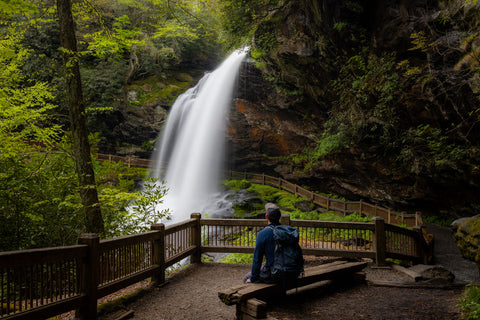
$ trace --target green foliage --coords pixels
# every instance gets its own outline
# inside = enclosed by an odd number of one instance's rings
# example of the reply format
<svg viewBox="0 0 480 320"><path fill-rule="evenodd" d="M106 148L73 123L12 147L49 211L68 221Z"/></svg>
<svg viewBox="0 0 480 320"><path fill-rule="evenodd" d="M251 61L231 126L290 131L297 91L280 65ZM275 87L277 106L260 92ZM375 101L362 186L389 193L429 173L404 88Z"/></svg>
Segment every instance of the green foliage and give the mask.
<svg viewBox="0 0 480 320"><path fill-rule="evenodd" d="M468 284L465 289L464 296L459 299L460 302L458 306L460 307L463 313L462 318L470 320L476 320L480 319L480 287L476 284Z"/></svg>
<svg viewBox="0 0 480 320"><path fill-rule="evenodd" d="M397 141L399 133L400 111L397 103L402 86L399 73L399 67L396 62L394 54L384 54L380 56L369 54L365 47L355 55L349 57L346 61L339 59L336 63L339 67L339 77L331 82L332 87L337 97L336 103L330 114L330 118L325 124L325 129L314 148L308 149L299 154L291 156L290 160L297 166L302 166L305 170L309 170L324 159L341 152L348 148L356 148L361 149L362 146L382 146L384 150L391 150Z"/></svg>
<svg viewBox="0 0 480 320"><path fill-rule="evenodd" d="M10 157L7 162L0 161L0 182L2 186L0 190L0 218L2 222L0 226L0 251L7 250L25 249L35 247L43 247L53 245L65 245L74 243L83 227L83 213L80 198L76 191L77 181L73 161L64 153L31 153L22 157Z"/></svg>
<svg viewBox="0 0 480 320"><path fill-rule="evenodd" d="M156 179L150 178L145 179L141 192L132 192L120 191L122 186L115 187L105 187L99 188L99 198L102 205L102 213L105 223L105 237L109 238L122 235L144 232L150 230L151 225L159 222L163 219L170 220L170 213L168 209L158 210L158 206L163 203L163 198L168 190L165 186L163 182L159 183Z"/></svg>
<svg viewBox="0 0 480 320"><path fill-rule="evenodd" d="M335 221L356 222L371 222L371 217L354 213L345 217L339 215L332 212L321 213L315 210L303 212L295 207L295 203L301 201L305 201L305 199L290 193L271 186L252 183L245 180L230 180L224 181L224 185L231 190L245 190L252 194L256 195L261 201L261 203L256 203L255 206L251 205L246 207L240 207L240 211L235 205L235 216L245 217L247 213L254 216L256 215L265 213L264 204L269 202L276 203L284 212L289 214L291 219L310 220ZM327 195L331 198L335 198L331 195Z"/></svg>
<svg viewBox="0 0 480 320"><path fill-rule="evenodd" d="M232 253L220 259L219 262L223 263L238 264L252 264L253 262L253 254L237 253Z"/></svg>
<svg viewBox="0 0 480 320"><path fill-rule="evenodd" d="M384 54L380 56L372 54L361 53L349 58L341 67L338 79L334 80L332 84L338 95L338 103L332 118L326 123L327 131L331 134L340 133L343 141L347 141L346 145L359 145L363 143L378 144L388 147L395 137L399 121L399 114L396 103L398 99L401 88L394 54Z"/></svg>
<svg viewBox="0 0 480 320"><path fill-rule="evenodd" d="M245 228L242 232L231 234L231 243L236 246L255 246L256 237L256 233L254 233ZM251 264L253 260L253 254L239 253L232 253L220 259L219 262L223 263L242 264Z"/></svg>
<svg viewBox="0 0 480 320"><path fill-rule="evenodd" d="M345 132L340 132L333 134L328 132L324 132L318 141L316 146L313 150L306 148L300 153L291 155L287 158L296 165L301 165L305 170L309 170L315 167L315 165L322 161L322 160L338 153L341 153L344 149L349 147L349 142L344 133Z"/></svg>
<svg viewBox="0 0 480 320"><path fill-rule="evenodd" d="M420 31L411 34L411 41L413 45L414 46L408 50L420 50L424 52L427 52L433 45L433 44L427 37L424 31Z"/></svg>
<svg viewBox="0 0 480 320"><path fill-rule="evenodd" d="M225 188L226 187L231 190L239 190L248 189L252 184L247 180L228 180L224 181Z"/></svg>
<svg viewBox="0 0 480 320"><path fill-rule="evenodd" d="M68 192L76 187L70 182L70 170L71 162L65 161L64 154L51 152L55 144L59 147L59 141L62 131L51 114L54 110L52 89L45 83L32 81L22 73L22 65L31 52L23 48L21 44L23 32L17 32L14 24L7 28L9 34L2 34L0 41L0 80L2 84L0 88L0 155L0 233L0 250L10 250L44 245L46 236L60 244L66 243L72 234L56 224L64 222L77 227L77 216L63 214L78 209L64 206L64 201L73 195ZM61 188L60 192L55 188Z"/></svg>
<svg viewBox="0 0 480 320"><path fill-rule="evenodd" d="M93 54L101 58L105 58L109 56L120 57L126 52L131 50L133 46L145 46L145 41L140 36L141 32L137 27L130 28L130 18L126 15L121 15L123 16L116 17L112 25L112 30L106 34L108 30L102 30L92 34L85 35L85 37L88 42L89 51Z"/></svg>
<svg viewBox="0 0 480 320"><path fill-rule="evenodd" d="M262 23L264 18L268 16L268 14L284 2L281 0L253 0L249 1L241 0L223 0L218 3L220 7L222 28L224 33L222 38L227 48L233 48L245 45L250 43L254 33L258 26Z"/></svg>
<svg viewBox="0 0 480 320"><path fill-rule="evenodd" d="M430 172L436 168L451 168L458 169L456 165L466 158L467 154L466 150L461 146L449 141L449 138L440 129L431 127L430 125L420 125L414 128L410 128L403 133L401 142L402 146L400 154L397 158L400 164L406 167L411 172L418 174L424 172Z"/></svg>
<svg viewBox="0 0 480 320"><path fill-rule="evenodd" d="M424 222L432 223L435 224L446 227L450 227L452 223L454 220L453 218L445 217L431 216L427 216L423 215L422 218Z"/></svg>

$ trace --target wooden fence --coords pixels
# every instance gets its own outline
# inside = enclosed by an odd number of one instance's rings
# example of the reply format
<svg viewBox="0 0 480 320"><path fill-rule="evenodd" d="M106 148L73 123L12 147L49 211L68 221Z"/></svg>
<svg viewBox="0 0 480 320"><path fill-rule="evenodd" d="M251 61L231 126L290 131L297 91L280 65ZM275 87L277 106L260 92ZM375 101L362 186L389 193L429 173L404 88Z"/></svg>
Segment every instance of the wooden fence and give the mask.
<svg viewBox="0 0 480 320"><path fill-rule="evenodd" d="M137 157L129 156L126 157L108 154L102 154L98 153L97 158L98 160L114 162L120 162L125 165L129 167L137 167L148 168L150 164L150 160L148 159L142 159Z"/></svg>
<svg viewBox="0 0 480 320"><path fill-rule="evenodd" d="M347 215L355 212L362 214L373 216L378 216L384 218L389 224L400 225L404 225L408 227L419 226L423 225L422 217L420 212L409 214L405 212L398 212L373 204L362 201L347 201L331 198L306 189L281 178L269 176L264 174L230 171L225 173L226 178L238 180L247 180L251 182L275 187L289 192L304 198L309 199L315 204L324 208L328 211L338 212ZM98 160L119 161L128 166L149 167L150 160L131 157L124 157L112 155L98 154Z"/></svg>
<svg viewBox="0 0 480 320"><path fill-rule="evenodd" d="M304 198L309 199L315 204L324 208L328 211L332 211L341 213L345 215L356 213L385 218L388 224L400 225L404 225L408 227L419 226L423 226L423 221L420 212L413 214L408 214L404 212L395 212L390 209L362 201L347 201L330 198L306 189L281 178L274 177L263 174L230 171L228 174L228 179L241 180L247 180L254 183L272 186L289 192Z"/></svg>
<svg viewBox="0 0 480 320"><path fill-rule="evenodd" d="M190 220L166 227L162 224L154 225L149 232L100 241L96 234L84 234L79 237L79 245L64 247L5 252L0 253L0 319L37 319L46 318L72 310L76 310L79 319L96 319L97 299L144 279L151 278L154 284L162 284L165 280L165 269L190 256L192 263L200 263L202 252L236 252L253 253L256 235L265 225L265 220L227 219L201 219L200 214L192 214ZM410 230L383 223L383 218L374 218L373 223L349 223L302 220L290 220L288 215L282 215L282 223L298 227L301 236L300 240L304 253L308 255L355 257L366 257L374 259L379 266L384 265L386 258L402 259L425 263L431 256L431 248L424 239L420 226Z"/></svg>

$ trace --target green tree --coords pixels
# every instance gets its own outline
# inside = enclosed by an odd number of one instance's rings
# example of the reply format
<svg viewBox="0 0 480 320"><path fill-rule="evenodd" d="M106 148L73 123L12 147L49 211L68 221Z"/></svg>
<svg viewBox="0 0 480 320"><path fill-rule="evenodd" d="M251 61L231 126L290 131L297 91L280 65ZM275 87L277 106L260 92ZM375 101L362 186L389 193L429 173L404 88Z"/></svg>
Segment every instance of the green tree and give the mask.
<svg viewBox="0 0 480 320"><path fill-rule="evenodd" d="M88 137L88 132L86 124L85 111L77 48L77 44L70 0L57 0L57 9L59 18L60 30L60 40L63 52L63 56L65 68L65 74L67 86L67 93L69 105L70 123L72 134L73 149L79 183L80 193L85 212L85 223L87 232L97 233L100 234L104 232L104 225L96 187Z"/></svg>
<svg viewBox="0 0 480 320"><path fill-rule="evenodd" d="M35 227L43 221L42 215L48 207L40 204L40 194L46 192L47 188L44 178L50 174L48 170L54 166L48 159L62 133L60 126L56 125L52 116L55 106L52 102L54 97L51 87L47 83L31 81L22 71L22 65L31 52L24 48L21 43L25 28L18 28L18 24L13 23L1 30L0 47L0 101L0 138L2 142L0 146L0 221L0 250L8 250L26 248L41 244L40 233L34 233ZM30 6L26 7L29 11L20 11L24 8L9 7L3 2L3 13L8 11L10 15L22 13L28 15L34 11Z"/></svg>

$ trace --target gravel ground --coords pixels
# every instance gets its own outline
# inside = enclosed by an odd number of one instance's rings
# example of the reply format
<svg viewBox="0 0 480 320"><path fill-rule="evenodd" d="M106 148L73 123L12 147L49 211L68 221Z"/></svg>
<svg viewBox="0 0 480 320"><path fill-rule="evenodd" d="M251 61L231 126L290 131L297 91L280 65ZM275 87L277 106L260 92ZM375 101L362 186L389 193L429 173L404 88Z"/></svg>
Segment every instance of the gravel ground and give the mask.
<svg viewBox="0 0 480 320"><path fill-rule="evenodd" d="M459 310L456 306L463 289L413 289L369 286L365 284L349 285L333 283L324 283L305 291L296 292L275 301L269 301L269 316L279 320L308 319L447 319L460 319ZM240 284L243 275L250 270L250 265L237 265L210 263L199 265L193 265L171 277L164 287L149 289L143 296L126 307L134 312L133 319L155 319L160 320L191 319L235 319L235 306L225 306L218 297L218 291ZM370 265L365 269L368 280L385 280L397 282L412 281L408 276L390 269L374 269Z"/></svg>

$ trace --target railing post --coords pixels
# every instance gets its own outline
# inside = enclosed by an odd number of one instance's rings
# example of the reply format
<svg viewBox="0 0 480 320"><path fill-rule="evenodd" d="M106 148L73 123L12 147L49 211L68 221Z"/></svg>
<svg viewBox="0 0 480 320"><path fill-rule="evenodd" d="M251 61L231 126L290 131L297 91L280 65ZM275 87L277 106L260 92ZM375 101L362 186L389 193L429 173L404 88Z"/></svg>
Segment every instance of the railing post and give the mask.
<svg viewBox="0 0 480 320"><path fill-rule="evenodd" d="M283 225L290 225L290 215L285 213L282 213L280 219L280 223Z"/></svg>
<svg viewBox="0 0 480 320"><path fill-rule="evenodd" d="M192 254L191 258L191 262L194 263L201 263L201 253L202 255L201 246L201 222L200 224L201 214L199 213L192 213L191 215L191 219L196 219L196 222L193 231L192 237L193 243L196 247L194 254Z"/></svg>
<svg viewBox="0 0 480 320"><path fill-rule="evenodd" d="M360 199L359 204L359 211L360 211L359 213L362 217L363 213L363 203L362 199Z"/></svg>
<svg viewBox="0 0 480 320"><path fill-rule="evenodd" d="M78 309L76 319L85 320L97 319L97 289L99 281L99 237L97 234L89 233L87 234L81 234L78 239L78 244L84 244L88 246L88 251L87 256L80 269L80 279L82 279L82 291L87 297L87 303Z"/></svg>
<svg viewBox="0 0 480 320"><path fill-rule="evenodd" d="M414 229L413 230L417 232L418 235L416 239L416 254L419 258L422 264L428 264L428 257L426 253L426 248L425 241L423 233L423 230L421 226L416 226L412 228Z"/></svg>
<svg viewBox="0 0 480 320"><path fill-rule="evenodd" d="M415 226L419 226L420 225L419 222L421 213L418 211L416 211L415 214Z"/></svg>
<svg viewBox="0 0 480 320"><path fill-rule="evenodd" d="M374 235L374 240L375 258L377 267L381 267L386 265L386 243L385 226L384 219L380 217L374 217L373 220L375 226Z"/></svg>
<svg viewBox="0 0 480 320"><path fill-rule="evenodd" d="M154 286L156 286L165 283L165 224L154 224L150 227L152 231L159 231L159 236L153 242L153 264L157 265L161 268L152 276L152 281Z"/></svg>

